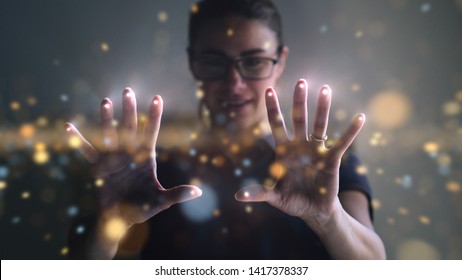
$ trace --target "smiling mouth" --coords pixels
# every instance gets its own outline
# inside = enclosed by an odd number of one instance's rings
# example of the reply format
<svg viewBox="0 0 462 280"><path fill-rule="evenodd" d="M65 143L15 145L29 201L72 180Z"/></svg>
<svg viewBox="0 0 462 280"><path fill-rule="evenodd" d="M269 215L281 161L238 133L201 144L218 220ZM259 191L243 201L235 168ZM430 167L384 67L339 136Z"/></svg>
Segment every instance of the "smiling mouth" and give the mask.
<svg viewBox="0 0 462 280"><path fill-rule="evenodd" d="M228 108L240 108L245 106L251 103L252 103L252 99L247 99L249 100L244 100L228 101L224 101L223 103L223 107Z"/></svg>

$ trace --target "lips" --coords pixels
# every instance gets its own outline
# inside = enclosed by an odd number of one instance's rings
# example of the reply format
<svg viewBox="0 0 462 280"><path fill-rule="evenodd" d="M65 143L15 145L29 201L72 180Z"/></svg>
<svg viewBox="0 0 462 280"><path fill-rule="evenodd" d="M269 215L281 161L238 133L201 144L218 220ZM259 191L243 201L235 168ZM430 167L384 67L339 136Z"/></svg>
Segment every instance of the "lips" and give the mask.
<svg viewBox="0 0 462 280"><path fill-rule="evenodd" d="M251 99L248 99L244 100L232 100L224 101L223 103L223 107L228 108L240 108L245 106L251 103L252 103L253 100Z"/></svg>

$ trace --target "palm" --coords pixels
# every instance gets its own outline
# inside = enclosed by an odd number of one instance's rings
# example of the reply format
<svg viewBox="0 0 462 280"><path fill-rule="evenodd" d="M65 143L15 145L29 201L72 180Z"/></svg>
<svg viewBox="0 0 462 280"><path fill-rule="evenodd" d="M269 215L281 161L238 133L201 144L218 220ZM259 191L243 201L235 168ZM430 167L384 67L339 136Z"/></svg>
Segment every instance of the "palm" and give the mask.
<svg viewBox="0 0 462 280"><path fill-rule="evenodd" d="M184 185L165 190L158 181L156 172L155 149L162 111L162 100L159 96L155 97L149 108L147 125L141 138L137 138L136 99L131 89L125 89L123 99L123 117L122 126L119 133L114 125L112 102L108 99L103 100L101 107L101 117L103 134L104 152L99 152L86 140L74 126L68 123L66 127L70 137L77 137L81 143L79 150L86 159L92 164L98 195L98 203L100 215L121 218L128 225L144 222L158 213L174 204L200 196L201 192L197 187Z"/></svg>
<svg viewBox="0 0 462 280"><path fill-rule="evenodd" d="M342 156L361 128L364 120L364 115L358 115L349 128L338 140L330 150L325 147L323 138L326 133L330 106L330 89L326 86L322 88L318 103L313 128L313 133L307 138L307 94L305 81L300 81L295 90L292 116L294 125L294 137L289 140L276 95L272 89L267 90L266 97L268 115L276 145L276 161L269 169L276 181L275 186L253 186L243 189L237 193L237 199L245 201L265 201L288 214L310 220L328 215L333 211L338 194L340 161Z"/></svg>

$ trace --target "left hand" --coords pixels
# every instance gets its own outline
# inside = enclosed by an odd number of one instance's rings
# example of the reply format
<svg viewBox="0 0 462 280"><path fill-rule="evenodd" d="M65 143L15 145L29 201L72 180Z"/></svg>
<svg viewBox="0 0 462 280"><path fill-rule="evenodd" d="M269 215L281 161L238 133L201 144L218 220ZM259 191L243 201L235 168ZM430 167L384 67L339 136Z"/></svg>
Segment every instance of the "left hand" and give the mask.
<svg viewBox="0 0 462 280"><path fill-rule="evenodd" d="M294 135L292 139L288 138L286 128L275 91L271 88L267 89L265 94L268 116L276 146L276 161L269 169L276 182L274 186L255 185L243 188L236 193L236 199L242 201L264 201L290 215L300 217L309 225L316 226L324 223L329 220L335 210L341 207L338 197L339 187L339 170L342 156L353 141L365 122L365 117L362 113L355 117L346 131L331 148L326 148L325 143L329 111L331 103L331 89L326 85L321 88L312 132L307 136L308 113L307 108L307 84L305 80L300 80L296 85L294 92L292 117L294 129Z"/></svg>

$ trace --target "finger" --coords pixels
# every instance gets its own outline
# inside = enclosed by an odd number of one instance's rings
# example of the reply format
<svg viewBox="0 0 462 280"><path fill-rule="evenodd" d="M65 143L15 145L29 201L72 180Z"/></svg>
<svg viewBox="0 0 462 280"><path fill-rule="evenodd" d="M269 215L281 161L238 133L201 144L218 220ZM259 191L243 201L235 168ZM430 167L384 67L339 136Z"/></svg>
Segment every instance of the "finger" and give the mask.
<svg viewBox="0 0 462 280"><path fill-rule="evenodd" d="M321 88L318 100L316 113L314 121L313 130L313 134L316 138L321 139L326 135L327 131L329 112L331 104L331 88L327 85L325 85Z"/></svg>
<svg viewBox="0 0 462 280"><path fill-rule="evenodd" d="M275 92L273 88L268 88L265 93L267 112L269 121L276 144L281 144L289 140L288 139L286 129L282 113L281 114L279 103Z"/></svg>
<svg viewBox="0 0 462 280"><path fill-rule="evenodd" d="M105 98L101 104L101 118L103 137L103 143L106 151L112 151L116 150L118 146L118 142L117 131L115 126L114 117L114 113L112 101L108 98Z"/></svg>
<svg viewBox="0 0 462 280"><path fill-rule="evenodd" d="M271 189L261 185L250 185L252 186L245 187L236 192L235 197L236 200L244 202L267 202L272 199L271 198L274 192Z"/></svg>
<svg viewBox="0 0 462 280"><path fill-rule="evenodd" d="M343 155L348 148L352 143L358 134L365 122L365 115L363 114L357 114L359 115L355 116L349 127L346 132L342 135L331 149L330 151L333 155L333 156L336 160L340 160Z"/></svg>
<svg viewBox="0 0 462 280"><path fill-rule="evenodd" d="M307 84L306 80L301 79L297 84L294 91L293 102L293 108L292 115L294 130L294 139L299 140L307 140L307 113L308 115L307 108Z"/></svg>
<svg viewBox="0 0 462 280"><path fill-rule="evenodd" d="M148 112L148 120L144 132L143 143L146 147L151 148L155 153L155 149L161 122L161 118L163 110L163 101L161 96L155 96L152 101L149 107Z"/></svg>
<svg viewBox="0 0 462 280"><path fill-rule="evenodd" d="M123 103L122 132L122 137L123 145L127 148L134 148L136 144L137 119L137 114L135 93L133 92L131 88L126 88L123 92Z"/></svg>
<svg viewBox="0 0 462 280"><path fill-rule="evenodd" d="M69 144L77 149L87 161L91 163L95 163L98 159L99 158L99 154L95 148L90 144L74 126L70 123L66 123L65 125L65 129L67 133L68 137Z"/></svg>
<svg viewBox="0 0 462 280"><path fill-rule="evenodd" d="M164 202L162 202L160 206L161 210L166 209L175 204L187 201L202 196L202 190L196 186L190 185L181 185L173 188L164 190L163 193Z"/></svg>

